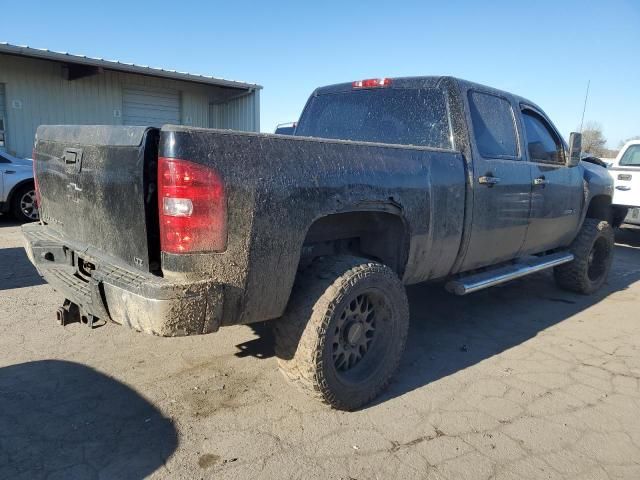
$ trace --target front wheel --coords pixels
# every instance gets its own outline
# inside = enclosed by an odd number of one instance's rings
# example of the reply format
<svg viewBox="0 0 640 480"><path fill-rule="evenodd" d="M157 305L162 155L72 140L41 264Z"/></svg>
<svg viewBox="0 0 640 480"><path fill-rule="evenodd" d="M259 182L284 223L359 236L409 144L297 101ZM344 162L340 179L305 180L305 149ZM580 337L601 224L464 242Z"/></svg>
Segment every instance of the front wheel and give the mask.
<svg viewBox="0 0 640 480"><path fill-rule="evenodd" d="M409 324L409 307L404 287L395 272L386 266L363 258L348 256L321 258L299 274L285 315L275 322L276 352L281 370L287 378L306 392L337 409L354 410L371 401L385 388L397 368L404 350Z"/></svg>
<svg viewBox="0 0 640 480"><path fill-rule="evenodd" d="M573 261L554 268L554 273L557 284L564 289L582 294L591 294L601 287L608 275L612 263L614 247L614 235L612 227L608 222L596 219L586 218L578 235L569 249L574 256Z"/></svg>

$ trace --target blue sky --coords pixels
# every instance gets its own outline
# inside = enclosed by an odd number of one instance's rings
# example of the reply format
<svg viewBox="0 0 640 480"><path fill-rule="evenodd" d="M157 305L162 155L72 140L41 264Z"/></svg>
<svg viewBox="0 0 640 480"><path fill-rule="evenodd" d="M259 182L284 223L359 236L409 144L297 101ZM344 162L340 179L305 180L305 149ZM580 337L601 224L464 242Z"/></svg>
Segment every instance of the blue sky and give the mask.
<svg viewBox="0 0 640 480"><path fill-rule="evenodd" d="M0 41L248 81L263 85L261 122L263 131L272 131L277 123L296 120L310 92L317 86L371 77L443 74L453 75L517 93L538 103L548 113L565 136L579 125L587 80L591 79L591 91L585 119L601 123L610 146L615 148L620 140L640 133L640 0L576 1L437 1L381 1L263 2L127 1L111 0L107 2L0 0L3 13Z"/></svg>

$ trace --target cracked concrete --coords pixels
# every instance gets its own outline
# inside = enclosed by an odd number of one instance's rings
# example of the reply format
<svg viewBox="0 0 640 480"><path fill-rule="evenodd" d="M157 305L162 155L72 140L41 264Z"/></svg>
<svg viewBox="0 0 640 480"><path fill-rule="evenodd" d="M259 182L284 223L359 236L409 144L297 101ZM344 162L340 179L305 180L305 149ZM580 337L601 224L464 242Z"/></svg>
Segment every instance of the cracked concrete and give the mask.
<svg viewBox="0 0 640 480"><path fill-rule="evenodd" d="M19 228L0 216L0 478L50 479L97 478L235 478L366 479L372 478L493 479L640 479L640 231L619 231L614 268L606 288L590 298L557 291L548 272L464 298L453 297L438 287L421 285L409 288L412 318L408 348L400 370L389 390L371 406L354 413L335 412L311 401L290 387L277 371L269 331L265 326L224 328L217 334L188 338L156 338L111 325L93 330L80 325L56 326L53 313L63 298L41 281L23 254Z"/></svg>

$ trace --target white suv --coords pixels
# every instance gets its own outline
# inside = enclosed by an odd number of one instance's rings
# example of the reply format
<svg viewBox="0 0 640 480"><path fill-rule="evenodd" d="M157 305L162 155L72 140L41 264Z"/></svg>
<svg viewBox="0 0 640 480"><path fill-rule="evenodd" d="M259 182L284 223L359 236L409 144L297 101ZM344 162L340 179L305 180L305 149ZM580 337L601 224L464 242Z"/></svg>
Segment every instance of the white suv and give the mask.
<svg viewBox="0 0 640 480"><path fill-rule="evenodd" d="M0 151L0 213L11 213L18 220L24 222L37 221L39 217L36 201L36 197L33 176L33 163L31 159L20 159Z"/></svg>
<svg viewBox="0 0 640 480"><path fill-rule="evenodd" d="M626 223L640 225L640 140L634 140L626 143L610 167L609 170L614 180L615 186L613 204L619 206L628 207L628 212L624 221Z"/></svg>

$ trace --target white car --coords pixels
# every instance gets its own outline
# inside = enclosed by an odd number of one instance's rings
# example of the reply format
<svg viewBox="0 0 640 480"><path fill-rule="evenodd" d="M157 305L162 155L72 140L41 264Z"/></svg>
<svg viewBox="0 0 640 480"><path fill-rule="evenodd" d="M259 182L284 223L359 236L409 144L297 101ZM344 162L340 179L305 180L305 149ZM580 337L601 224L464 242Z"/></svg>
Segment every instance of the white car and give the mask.
<svg viewBox="0 0 640 480"><path fill-rule="evenodd" d="M39 219L33 176L33 163L31 159L21 159L0 151L0 213L8 213L14 216L18 221L27 222L35 221Z"/></svg>
<svg viewBox="0 0 640 480"><path fill-rule="evenodd" d="M625 223L640 225L640 140L634 140L626 143L620 151L618 155L609 169L610 173L614 180L615 189L614 191L613 204L616 206L628 207L628 212L624 220Z"/></svg>

